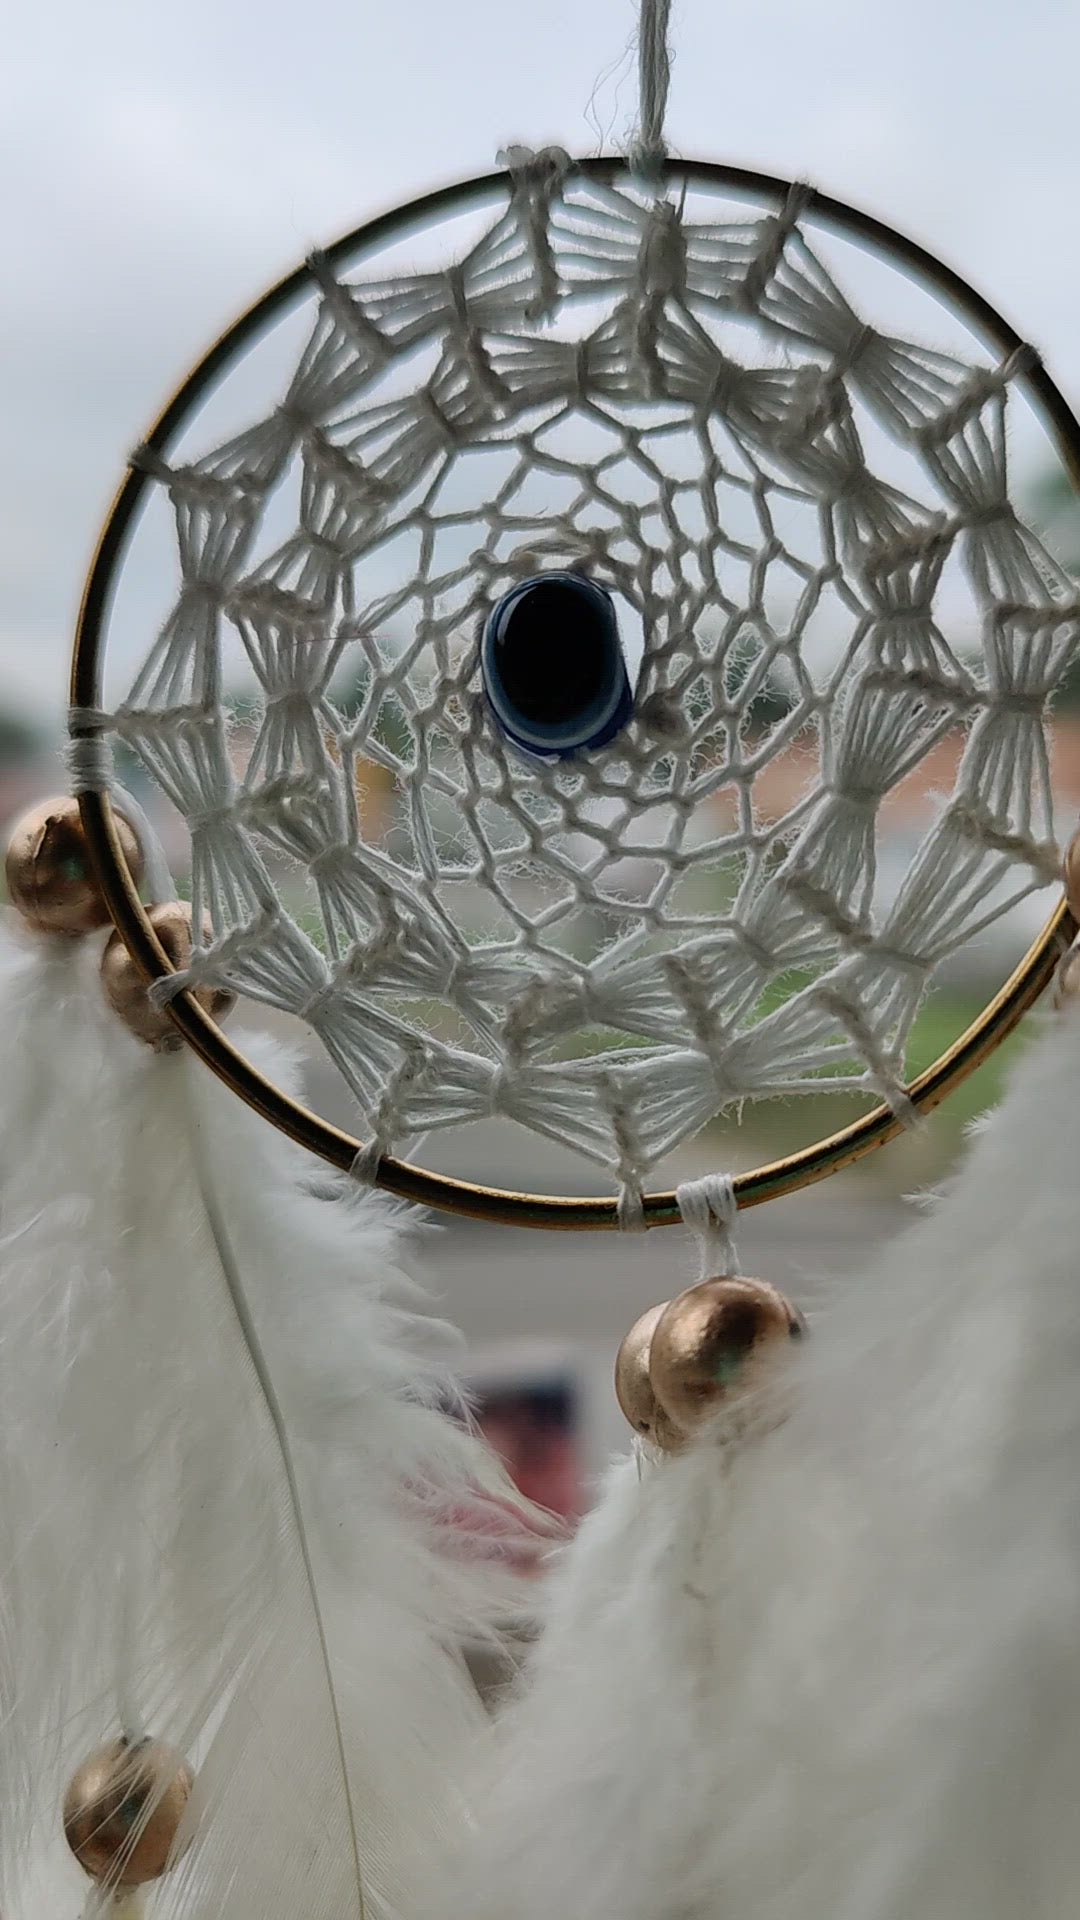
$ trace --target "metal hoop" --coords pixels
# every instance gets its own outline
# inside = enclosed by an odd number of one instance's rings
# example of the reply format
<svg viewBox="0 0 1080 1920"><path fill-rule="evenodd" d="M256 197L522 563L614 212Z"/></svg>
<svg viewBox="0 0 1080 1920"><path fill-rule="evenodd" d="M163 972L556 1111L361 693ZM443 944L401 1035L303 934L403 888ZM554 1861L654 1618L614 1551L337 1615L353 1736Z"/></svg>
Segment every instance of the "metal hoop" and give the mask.
<svg viewBox="0 0 1080 1920"><path fill-rule="evenodd" d="M933 1109L1004 1040L1051 980L1058 958L1078 928L1062 901L1003 988L954 1044L906 1089L912 1106L920 1115ZM545 1229L610 1229L618 1225L615 1199L546 1196L479 1186L384 1156L377 1169L377 1184L402 1198L459 1215ZM234 1092L293 1140L342 1170L350 1171L363 1144L289 1098L257 1071L186 991L167 1002L170 1015L190 1045ZM76 633L71 675L72 739L94 737L92 715L101 705L104 634L115 584L150 478L144 470L130 470L112 504L86 582ZM1005 358L1025 345L1013 328L955 272L876 218L808 188L805 213L903 267L955 309L971 329ZM897 1137L905 1124L884 1104L853 1123L792 1155L738 1176L733 1183L740 1208L752 1207L823 1179ZM174 971L146 916L124 858L108 794L84 791L79 805L93 865L119 933L148 982ZM307 263L274 286L225 332L179 387L145 438L147 447L163 456L193 411L244 349L313 285ZM511 183L509 174L499 172L446 187L361 226L325 250L331 265L394 241L452 207L459 212ZM1051 437L1075 488L1080 494L1080 423L1038 359L1018 380ZM758 199L785 201L792 183L760 172L698 161L668 161L665 178ZM657 1192L644 1197L645 1226L671 1225L680 1218L674 1192ZM606 181L627 170L624 161L608 156L574 163L579 176Z"/></svg>

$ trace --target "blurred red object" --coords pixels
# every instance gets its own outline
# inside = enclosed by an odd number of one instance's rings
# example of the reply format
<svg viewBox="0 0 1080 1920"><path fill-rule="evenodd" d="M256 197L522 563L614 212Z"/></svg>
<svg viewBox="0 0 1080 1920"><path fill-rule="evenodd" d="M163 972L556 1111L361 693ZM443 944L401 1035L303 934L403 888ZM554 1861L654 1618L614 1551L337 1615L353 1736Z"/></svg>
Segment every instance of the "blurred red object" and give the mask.
<svg viewBox="0 0 1080 1920"><path fill-rule="evenodd" d="M581 1457L579 1400L576 1380L545 1374L539 1377L524 1375L474 1381L471 1395L477 1427L506 1468L514 1487L537 1513L532 1513L478 1489L475 1505L445 1517L456 1533L460 1550L495 1554L525 1574L537 1573L549 1552L572 1530L584 1509L584 1482Z"/></svg>
<svg viewBox="0 0 1080 1920"><path fill-rule="evenodd" d="M583 1498L577 1395L571 1382L524 1383L502 1383L478 1394L477 1420L483 1435L504 1463L516 1487L528 1499L565 1522L577 1522L582 1512Z"/></svg>

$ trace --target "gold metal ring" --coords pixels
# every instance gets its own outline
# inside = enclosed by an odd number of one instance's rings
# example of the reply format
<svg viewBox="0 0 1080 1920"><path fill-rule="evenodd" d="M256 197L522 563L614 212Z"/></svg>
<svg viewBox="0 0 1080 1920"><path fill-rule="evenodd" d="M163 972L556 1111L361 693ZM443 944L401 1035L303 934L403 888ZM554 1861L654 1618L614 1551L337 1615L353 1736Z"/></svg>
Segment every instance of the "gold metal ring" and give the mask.
<svg viewBox="0 0 1080 1920"><path fill-rule="evenodd" d="M997 1048L1046 987L1078 926L1062 901L1003 988L952 1046L906 1088L912 1106L920 1115L932 1110ZM543 1229L610 1229L618 1225L615 1199L548 1196L496 1189L440 1175L388 1156L378 1163L377 1184L404 1199L460 1215ZM350 1170L363 1144L291 1099L259 1073L186 991L168 1002L170 1015L189 1043L225 1084L281 1131L339 1169ZM80 608L71 672L72 738L90 738L96 729L88 716L100 709L104 639L113 591L148 483L146 472L131 470L118 492L101 535ZM1025 344L1007 322L955 272L877 219L810 189L806 192L805 214L904 267L931 288L995 349L1007 357ZM897 1137L905 1124L883 1104L841 1130L791 1155L734 1178L739 1207L751 1207L824 1179ZM84 791L79 802L91 857L117 929L148 982L174 971L144 911L124 857L108 795ZM246 346L312 287L306 264L277 284L230 328L183 382L145 439L150 449L164 456L189 417ZM445 188L363 225L326 250L331 265L370 252L449 210L460 210L511 185L508 174L498 173ZM1051 437L1076 489L1080 494L1080 423L1039 362L1018 379ZM757 172L697 161L670 161L666 171L673 180L784 203L792 183ZM669 1225L680 1219L675 1193L665 1190L644 1196L645 1226ZM606 181L626 170L623 161L606 157L574 163L578 174Z"/></svg>

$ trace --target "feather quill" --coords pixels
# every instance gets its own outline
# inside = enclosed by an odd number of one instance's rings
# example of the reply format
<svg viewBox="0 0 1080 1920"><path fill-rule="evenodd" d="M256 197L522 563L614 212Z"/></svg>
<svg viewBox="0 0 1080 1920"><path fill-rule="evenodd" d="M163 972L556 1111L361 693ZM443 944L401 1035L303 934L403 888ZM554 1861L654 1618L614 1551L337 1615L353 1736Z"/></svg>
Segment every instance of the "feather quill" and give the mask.
<svg viewBox="0 0 1080 1920"><path fill-rule="evenodd" d="M0 1234L3 1248L0 1305L0 1687L0 1872L4 1915L75 1911L87 1885L66 1855L58 1817L66 1779L88 1751L118 1732L150 1732L187 1753L198 1769L192 1844L155 1890L155 1912L273 1920L311 1912L335 1920L411 1920L420 1860L464 1819L463 1762L484 1721L461 1651L467 1636L493 1632L511 1583L497 1554L451 1521L507 1494L490 1456L455 1416L450 1336L425 1316L406 1266L407 1220L379 1197L344 1190L223 1091L188 1053L155 1056L131 1039L104 1007L96 978L101 942L30 941L8 929L0 953ZM275 1048L267 1069L287 1081L290 1068Z"/></svg>

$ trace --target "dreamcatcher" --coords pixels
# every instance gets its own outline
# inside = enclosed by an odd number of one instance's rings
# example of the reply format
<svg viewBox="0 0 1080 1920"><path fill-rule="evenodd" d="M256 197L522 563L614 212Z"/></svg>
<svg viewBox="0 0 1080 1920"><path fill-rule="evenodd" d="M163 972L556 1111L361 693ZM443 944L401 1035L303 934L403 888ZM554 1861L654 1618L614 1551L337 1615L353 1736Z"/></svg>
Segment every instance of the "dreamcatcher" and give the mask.
<svg viewBox="0 0 1080 1920"><path fill-rule="evenodd" d="M512 150L502 170L364 226L274 288L197 366L135 456L104 531L78 623L70 725L73 794L21 822L9 850L3 1144L1 1903L8 1919L150 1900L161 1913L614 1920L1065 1914L1080 1872L1062 1789L1080 1745L1073 1656L1080 1567L1072 1492L1075 1186L1070 1175L1075 968L1059 972L1062 1015L949 1195L807 1343L798 1307L737 1267L736 1210L822 1177L907 1127L1000 1041L1048 983L1076 927L1062 905L1008 983L945 1057L912 1081L905 1046L934 971L1059 872L1044 713L1077 642L1076 585L1015 508L1006 422L1026 407L1076 477L1080 428L1033 353L958 277L878 223L801 186L666 156L667 5L645 0L639 141L628 161ZM637 1438L548 1587L546 1626L517 1698L489 1724L462 1652L521 1605L509 1550L542 1524L507 1487L456 1405L452 1363L409 1278L411 1222L385 1195L526 1225L635 1229L682 1220L701 1241L701 1279L645 1315L619 1351L616 1391ZM653 1169L682 1142L749 1101L822 1090L865 1095L865 1117L771 1166L655 1191ZM569 1147L599 1170L596 1198L496 1191L430 1169L427 1136L491 1118ZM308 1110L281 1045L223 1030L236 1000L304 1022L354 1103L355 1138ZM882 807L960 732L956 778L891 896L878 874ZM190 844L190 897L180 900L135 785L170 804Z"/></svg>

